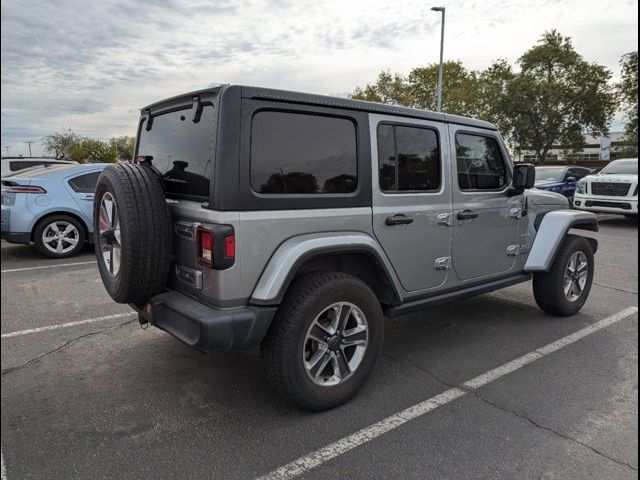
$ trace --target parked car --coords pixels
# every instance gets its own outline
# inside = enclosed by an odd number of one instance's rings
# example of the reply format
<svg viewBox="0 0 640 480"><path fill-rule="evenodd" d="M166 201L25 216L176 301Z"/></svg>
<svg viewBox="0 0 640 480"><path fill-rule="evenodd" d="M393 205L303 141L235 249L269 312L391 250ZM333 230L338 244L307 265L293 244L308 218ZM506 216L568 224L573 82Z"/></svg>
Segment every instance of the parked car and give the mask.
<svg viewBox="0 0 640 480"><path fill-rule="evenodd" d="M532 280L536 301L543 310L558 316L578 313L588 298L593 277L596 240L567 233L570 228L597 231L596 215L569 209L566 196L534 189L535 171L532 165L514 165L494 125L473 119L394 106L251 87L225 86L182 95L143 108L138 128L135 163L107 166L98 181L94 214L94 239L102 281L115 302L128 303L139 313L140 323L154 325L200 351L261 346L269 380L286 396L308 410L322 410L345 402L361 388L382 348L384 316L394 316Z"/></svg>
<svg viewBox="0 0 640 480"><path fill-rule="evenodd" d="M535 188L561 194L568 198L571 204L573 199L579 180L591 174L592 170L588 168L575 166L536 166L536 179Z"/></svg>
<svg viewBox="0 0 640 480"><path fill-rule="evenodd" d="M3 177L10 174L24 169L47 165L68 164L77 164L77 162L46 157L3 157L0 161L1 169L1 177Z"/></svg>
<svg viewBox="0 0 640 480"><path fill-rule="evenodd" d="M80 252L86 240L91 239L93 230L92 215L94 192L97 180L105 164L61 164L27 169L2 178L1 237L10 243L29 244L33 242L40 253L51 258L61 258L70 257Z"/></svg>
<svg viewBox="0 0 640 480"><path fill-rule="evenodd" d="M588 211L606 213L622 214L630 218L637 218L638 214L638 158L633 159L622 159L611 162L597 174L588 176L580 181L574 198L575 208Z"/></svg>

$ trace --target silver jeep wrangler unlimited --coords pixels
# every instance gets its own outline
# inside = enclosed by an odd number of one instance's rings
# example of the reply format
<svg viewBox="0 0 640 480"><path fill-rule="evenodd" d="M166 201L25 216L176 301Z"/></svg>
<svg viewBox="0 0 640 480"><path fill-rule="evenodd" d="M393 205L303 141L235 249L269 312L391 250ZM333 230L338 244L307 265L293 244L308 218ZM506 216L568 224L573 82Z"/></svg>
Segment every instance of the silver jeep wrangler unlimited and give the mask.
<svg viewBox="0 0 640 480"><path fill-rule="evenodd" d="M102 282L115 301L129 304L139 312L139 322L152 324L199 350L261 347L268 377L281 392L305 409L320 410L339 405L355 395L365 381L382 347L384 316L394 316L532 280L538 306L553 315L572 315L579 311L587 299L593 279L596 240L568 234L569 228L598 231L595 214L569 210L565 196L533 190L535 173L532 165L513 165L499 133L490 123L451 115L352 100L241 86L222 86L179 96L142 108L133 162L106 167L98 181L94 210L95 242Z"/></svg>

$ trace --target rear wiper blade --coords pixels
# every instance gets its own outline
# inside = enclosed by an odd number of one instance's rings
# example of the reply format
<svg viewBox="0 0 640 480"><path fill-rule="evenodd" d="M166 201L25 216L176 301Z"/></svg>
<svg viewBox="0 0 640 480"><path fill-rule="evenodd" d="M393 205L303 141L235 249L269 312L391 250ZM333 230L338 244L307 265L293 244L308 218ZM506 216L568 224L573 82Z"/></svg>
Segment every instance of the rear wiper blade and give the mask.
<svg viewBox="0 0 640 480"><path fill-rule="evenodd" d="M162 177L162 180L169 183L181 184L185 184L189 183L185 180L177 179L172 178Z"/></svg>

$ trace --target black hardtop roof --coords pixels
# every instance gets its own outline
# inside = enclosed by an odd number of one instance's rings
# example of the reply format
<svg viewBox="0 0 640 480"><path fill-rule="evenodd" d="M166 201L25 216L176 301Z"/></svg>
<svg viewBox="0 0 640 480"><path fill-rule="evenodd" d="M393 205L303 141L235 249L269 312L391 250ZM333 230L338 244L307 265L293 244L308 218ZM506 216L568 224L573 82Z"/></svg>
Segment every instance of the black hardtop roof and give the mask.
<svg viewBox="0 0 640 480"><path fill-rule="evenodd" d="M202 94L216 94L224 89L237 88L241 90L241 96L245 98L261 99L302 104L324 106L382 114L429 120L451 123L484 129L497 130L494 125L486 121L454 115L400 106L321 95L258 87L233 85L222 86L204 89L183 94L153 103L145 107L140 111L152 110L156 107Z"/></svg>

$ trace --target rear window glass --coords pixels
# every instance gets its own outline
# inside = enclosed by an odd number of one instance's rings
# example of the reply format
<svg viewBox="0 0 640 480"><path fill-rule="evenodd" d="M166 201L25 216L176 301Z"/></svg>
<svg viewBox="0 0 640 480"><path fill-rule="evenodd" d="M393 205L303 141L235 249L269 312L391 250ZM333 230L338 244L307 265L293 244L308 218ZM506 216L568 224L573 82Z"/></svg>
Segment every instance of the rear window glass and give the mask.
<svg viewBox="0 0 640 480"><path fill-rule="evenodd" d="M251 143L251 183L254 191L264 194L334 194L355 192L357 185L357 157L355 124L350 120L335 117L268 111L262 111L253 116Z"/></svg>
<svg viewBox="0 0 640 480"><path fill-rule="evenodd" d="M68 182L70 186L75 192L82 193L94 193L97 182L101 172L100 171L78 176L71 179Z"/></svg>
<svg viewBox="0 0 640 480"><path fill-rule="evenodd" d="M210 105L204 105L200 121L196 123L192 122L193 112L191 107L186 109L160 115L153 117L150 131L146 127L146 119L142 121L140 130L137 156L152 156L151 164L163 174L166 193L184 197L207 198L209 194L209 187L212 165L214 129L214 108Z"/></svg>

